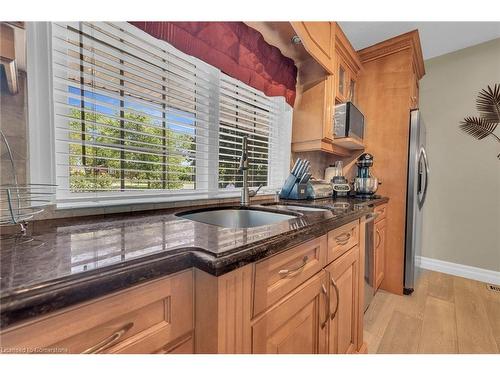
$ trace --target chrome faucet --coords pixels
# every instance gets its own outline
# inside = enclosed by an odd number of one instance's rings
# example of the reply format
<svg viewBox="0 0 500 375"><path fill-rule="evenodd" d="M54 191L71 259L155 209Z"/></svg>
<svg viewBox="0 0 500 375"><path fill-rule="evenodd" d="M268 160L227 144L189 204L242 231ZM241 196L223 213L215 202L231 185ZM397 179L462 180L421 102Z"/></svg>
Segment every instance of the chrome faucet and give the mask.
<svg viewBox="0 0 500 375"><path fill-rule="evenodd" d="M249 190L248 183L248 171L249 167L248 148L248 137L243 135L242 144L242 154L240 160L239 171L243 171L243 186L241 196L241 200L240 205L246 207L250 205L250 198L255 196L260 189L264 186L261 183L257 189L258 190Z"/></svg>

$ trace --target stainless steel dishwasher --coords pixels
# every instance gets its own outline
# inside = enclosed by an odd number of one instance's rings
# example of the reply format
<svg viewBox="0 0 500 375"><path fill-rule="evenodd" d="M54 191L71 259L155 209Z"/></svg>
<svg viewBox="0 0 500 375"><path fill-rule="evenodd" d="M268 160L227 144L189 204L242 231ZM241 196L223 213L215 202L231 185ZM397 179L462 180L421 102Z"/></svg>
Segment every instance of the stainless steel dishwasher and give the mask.
<svg viewBox="0 0 500 375"><path fill-rule="evenodd" d="M379 214L373 212L367 215L365 223L365 260L364 283L364 311L366 311L370 304L373 298L374 294L374 281L375 277L374 272L374 221Z"/></svg>

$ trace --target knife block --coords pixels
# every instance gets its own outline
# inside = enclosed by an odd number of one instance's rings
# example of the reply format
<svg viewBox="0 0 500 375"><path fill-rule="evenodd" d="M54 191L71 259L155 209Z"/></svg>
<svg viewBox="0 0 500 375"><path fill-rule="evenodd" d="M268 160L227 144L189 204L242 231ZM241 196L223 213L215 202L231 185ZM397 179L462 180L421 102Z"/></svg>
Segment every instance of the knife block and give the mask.
<svg viewBox="0 0 500 375"><path fill-rule="evenodd" d="M283 199L299 200L303 200L308 198L308 187L309 183L302 183L296 182L286 196L284 195L283 190L280 193L280 198Z"/></svg>

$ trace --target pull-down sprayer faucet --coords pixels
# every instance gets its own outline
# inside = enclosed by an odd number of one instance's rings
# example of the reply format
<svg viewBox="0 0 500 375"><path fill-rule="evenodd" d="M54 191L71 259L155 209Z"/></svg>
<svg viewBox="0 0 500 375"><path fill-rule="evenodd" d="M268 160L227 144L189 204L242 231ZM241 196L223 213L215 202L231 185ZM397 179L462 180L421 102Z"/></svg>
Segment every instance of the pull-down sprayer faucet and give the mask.
<svg viewBox="0 0 500 375"><path fill-rule="evenodd" d="M243 172L243 186L241 196L241 200L240 205L246 207L250 205L250 198L255 196L260 189L264 186L261 183L257 189L258 190L249 190L248 183L248 171L249 167L248 148L248 137L244 136L242 140L242 154L240 159L239 170Z"/></svg>

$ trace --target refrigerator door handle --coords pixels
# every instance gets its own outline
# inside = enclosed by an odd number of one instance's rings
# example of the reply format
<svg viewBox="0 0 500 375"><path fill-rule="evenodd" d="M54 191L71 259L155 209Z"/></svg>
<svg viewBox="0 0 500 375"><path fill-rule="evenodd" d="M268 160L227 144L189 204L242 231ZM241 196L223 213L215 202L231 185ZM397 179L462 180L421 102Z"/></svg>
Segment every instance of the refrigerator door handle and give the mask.
<svg viewBox="0 0 500 375"><path fill-rule="evenodd" d="M419 165L421 160L423 161L424 165L423 169L424 175L424 184L423 191L418 193L419 198L418 203L419 208L422 209L424 203L426 198L427 189L428 189L429 172L428 161L426 153L424 148L422 146L420 150L419 161Z"/></svg>

